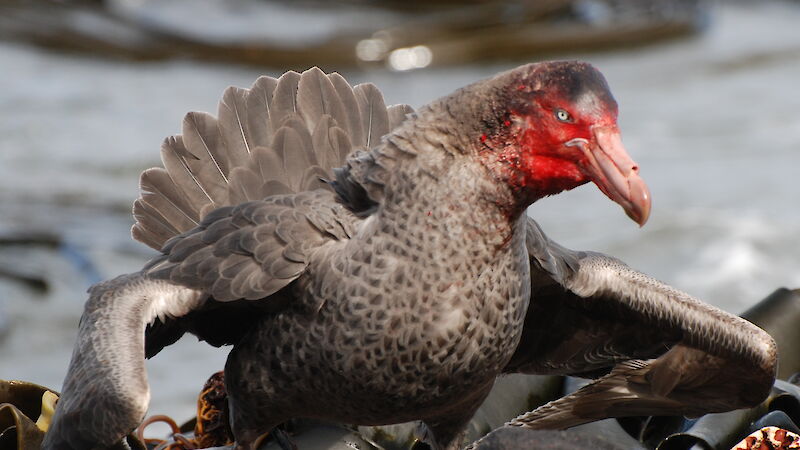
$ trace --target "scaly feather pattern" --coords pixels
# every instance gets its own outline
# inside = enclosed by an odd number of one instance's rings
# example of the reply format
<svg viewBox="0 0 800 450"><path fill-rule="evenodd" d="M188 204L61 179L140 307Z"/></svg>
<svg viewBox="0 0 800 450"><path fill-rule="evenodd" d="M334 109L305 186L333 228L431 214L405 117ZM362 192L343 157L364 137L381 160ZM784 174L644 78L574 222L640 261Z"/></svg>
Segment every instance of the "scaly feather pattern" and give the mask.
<svg viewBox="0 0 800 450"><path fill-rule="evenodd" d="M348 155L357 149L368 149L376 146L384 135L401 124L414 109L406 105L396 105L387 109L382 94L374 85L368 84L352 87L338 74L327 74L316 68L301 73L288 72L277 79L263 75L248 89L229 87L218 106L218 119L206 113L190 112L183 121L182 134L167 138L162 145L162 160L164 167L145 171L140 182L142 194L134 204L135 223L132 232L134 238L156 249L161 249L167 240L196 226L212 210L274 195L287 194L329 187L322 180L333 179L332 169L343 165Z"/></svg>

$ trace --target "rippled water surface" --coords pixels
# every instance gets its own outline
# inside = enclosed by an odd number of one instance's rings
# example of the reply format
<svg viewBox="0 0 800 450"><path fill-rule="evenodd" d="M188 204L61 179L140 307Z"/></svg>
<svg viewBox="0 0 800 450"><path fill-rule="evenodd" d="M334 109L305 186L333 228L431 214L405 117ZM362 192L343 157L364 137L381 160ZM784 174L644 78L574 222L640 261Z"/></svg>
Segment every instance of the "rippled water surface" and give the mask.
<svg viewBox="0 0 800 450"><path fill-rule="evenodd" d="M724 6L713 10L710 30L698 37L655 47L615 53L565 56L589 60L604 72L620 104L623 138L653 193L654 207L650 222L640 230L592 185L539 202L529 210L551 236L569 247L599 250L616 255L642 270L725 309L738 313L779 286L800 287L800 27L800 3ZM139 171L159 163L159 145L164 136L179 132L182 115L188 110L216 111L217 100L227 85L249 86L262 71L250 68L226 67L186 62L128 63L54 54L26 47L0 44L0 235L29 231L46 232L61 237L61 246L0 246L0 265L43 277L51 284L46 294L0 277L0 336L0 379L26 379L58 389L64 376L87 286L97 280L138 269L153 252L129 239L130 203L137 195ZM153 392L151 411L186 418L193 414L194 399L207 376L223 367L226 350L213 349L189 336L147 364ZM460 86L510 67L511 64L437 69L406 73L343 73L352 82L373 81L384 91L388 103L407 102L417 107Z"/></svg>

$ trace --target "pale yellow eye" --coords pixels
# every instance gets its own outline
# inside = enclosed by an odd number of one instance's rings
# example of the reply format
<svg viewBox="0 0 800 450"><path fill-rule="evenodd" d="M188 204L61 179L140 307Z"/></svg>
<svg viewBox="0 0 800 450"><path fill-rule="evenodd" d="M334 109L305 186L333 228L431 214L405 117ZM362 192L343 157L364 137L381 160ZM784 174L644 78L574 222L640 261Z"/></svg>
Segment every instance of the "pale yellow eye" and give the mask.
<svg viewBox="0 0 800 450"><path fill-rule="evenodd" d="M566 111L562 109L556 109L555 112L555 116L559 121L564 122L571 122L572 118L570 114Z"/></svg>

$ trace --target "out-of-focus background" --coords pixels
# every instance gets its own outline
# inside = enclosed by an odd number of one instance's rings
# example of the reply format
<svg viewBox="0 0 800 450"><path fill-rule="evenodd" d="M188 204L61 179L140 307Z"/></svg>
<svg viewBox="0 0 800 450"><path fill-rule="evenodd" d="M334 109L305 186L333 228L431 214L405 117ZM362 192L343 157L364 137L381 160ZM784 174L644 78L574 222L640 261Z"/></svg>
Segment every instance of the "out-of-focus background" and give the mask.
<svg viewBox="0 0 800 450"><path fill-rule="evenodd" d="M408 103L416 107L468 83L526 62L548 59L580 59L592 62L605 74L620 105L620 123L626 145L653 193L653 212L649 223L641 230L592 185L536 203L529 211L552 237L568 247L602 251L736 314L780 286L800 286L800 1L711 2L690 0L404 1L130 0L62 1L0 0L0 379L23 379L59 389L68 363L88 285L138 268L155 253L130 238L131 204L138 194L138 174L144 169L158 164L162 138L179 132L183 113L193 110L216 112L218 98L228 85L247 87L261 74L278 75L316 65L342 73L351 82L373 81L382 89L388 103ZM227 351L201 344L189 335L147 364L153 393L150 412L186 419L193 415L196 396L207 376L223 367Z"/></svg>

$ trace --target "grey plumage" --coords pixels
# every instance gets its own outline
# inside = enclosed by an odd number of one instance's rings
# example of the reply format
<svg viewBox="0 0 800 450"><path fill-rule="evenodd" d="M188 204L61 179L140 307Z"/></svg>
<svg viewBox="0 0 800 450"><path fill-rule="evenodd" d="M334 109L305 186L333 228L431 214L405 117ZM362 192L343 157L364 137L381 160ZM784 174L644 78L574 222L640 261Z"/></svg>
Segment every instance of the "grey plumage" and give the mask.
<svg viewBox="0 0 800 450"><path fill-rule="evenodd" d="M274 93L278 83L277 79L266 76L261 76L255 82L246 96L246 111L245 118L247 126L247 133L250 138L248 141L252 147L265 146L269 144L271 137L273 128L270 120L271 106Z"/></svg>
<svg viewBox="0 0 800 450"><path fill-rule="evenodd" d="M763 331L652 279L603 254L572 251L549 240L535 222L522 214L538 192L525 186L534 174L519 172L526 159L508 152L522 132L511 113L520 114L550 85L558 94L565 85L570 99L591 88L616 111L601 75L580 62L527 65L464 88L415 112L405 104L387 108L379 89L369 84L352 87L339 75L316 70L259 78L249 90L232 88L224 92L217 119L205 113L187 114L182 135L168 138L162 147L163 166L142 174L142 196L135 203L133 237L161 251L142 271L99 284L91 290L55 419L43 446L49 450L111 445L143 418L149 396L143 361L188 331L214 345L234 344L225 369L233 427L239 448L250 448L260 435L288 418L302 416L367 425L422 419L436 450L458 448L465 426L499 374L506 372L579 374L599 379L584 389L517 419L513 425L562 428L608 416L661 413L692 414L744 407L760 400L770 386L775 367L775 344ZM526 120L547 122L533 109Z"/></svg>
<svg viewBox="0 0 800 450"><path fill-rule="evenodd" d="M359 111L361 111L362 129L364 133L362 144L365 148L371 148L376 145L381 137L388 133L389 129L389 117L380 91L373 84L363 84L358 86L353 90L358 103Z"/></svg>
<svg viewBox="0 0 800 450"><path fill-rule="evenodd" d="M227 192L228 176L232 167L230 159L222 140L216 118L207 113L191 112L185 116L182 126L182 132L183 144L193 158L185 158L185 160L194 173L198 180L203 180L203 190L210 198L212 202L211 208L214 209L227 204L228 197Z"/></svg>
<svg viewBox="0 0 800 450"><path fill-rule="evenodd" d="M180 285L209 292L214 300L223 302L241 299L257 300L266 298L298 277L304 270L310 258L310 253L329 242L347 239L354 231L357 222L342 206L334 201L333 194L328 191L306 192L298 194L275 195L261 201L248 202L232 207L221 208L206 217L199 226L167 242L162 250L163 256L152 261L145 269L147 274L158 279L166 279Z"/></svg>

